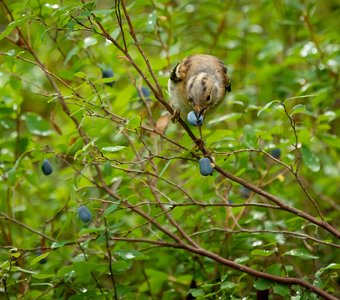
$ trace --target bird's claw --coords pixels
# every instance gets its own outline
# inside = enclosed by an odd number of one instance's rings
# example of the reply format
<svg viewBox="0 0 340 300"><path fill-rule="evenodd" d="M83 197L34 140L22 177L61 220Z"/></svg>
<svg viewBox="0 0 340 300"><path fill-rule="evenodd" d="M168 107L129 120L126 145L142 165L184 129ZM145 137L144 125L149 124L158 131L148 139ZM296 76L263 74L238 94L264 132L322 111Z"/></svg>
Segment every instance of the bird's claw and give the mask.
<svg viewBox="0 0 340 300"><path fill-rule="evenodd" d="M175 123L179 120L180 115L180 111L179 109L175 109L171 117L172 122Z"/></svg>

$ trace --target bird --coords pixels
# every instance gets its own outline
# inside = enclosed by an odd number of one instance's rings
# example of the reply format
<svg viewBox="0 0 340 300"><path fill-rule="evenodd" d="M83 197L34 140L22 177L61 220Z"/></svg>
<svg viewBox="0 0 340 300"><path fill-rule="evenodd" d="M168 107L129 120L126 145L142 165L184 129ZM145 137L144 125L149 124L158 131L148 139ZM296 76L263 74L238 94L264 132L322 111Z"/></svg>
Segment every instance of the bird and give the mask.
<svg viewBox="0 0 340 300"><path fill-rule="evenodd" d="M170 98L170 103L174 109L173 119L176 121L179 117L192 111L195 113L197 120L204 116L218 106L225 97L227 91L231 93L231 84L227 69L223 61L215 56L204 54L196 54L194 55L189 55L176 65L170 74L168 82L168 91Z"/></svg>

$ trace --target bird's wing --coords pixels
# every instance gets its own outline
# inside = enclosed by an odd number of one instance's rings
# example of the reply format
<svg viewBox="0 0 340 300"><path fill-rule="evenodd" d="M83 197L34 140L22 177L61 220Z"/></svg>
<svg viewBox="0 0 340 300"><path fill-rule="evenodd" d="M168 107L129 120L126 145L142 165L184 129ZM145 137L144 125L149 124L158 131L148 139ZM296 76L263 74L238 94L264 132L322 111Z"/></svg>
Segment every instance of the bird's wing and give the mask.
<svg viewBox="0 0 340 300"><path fill-rule="evenodd" d="M221 65L222 63L223 69L223 73L225 81L225 90L229 92L231 92L231 82L229 77L227 73L227 71L228 71L226 66L225 66L223 61L220 61Z"/></svg>
<svg viewBox="0 0 340 300"><path fill-rule="evenodd" d="M188 74L188 70L190 69L192 62L191 56L188 56L179 63L177 64L173 70L170 75L170 79L174 82L178 82L184 80Z"/></svg>

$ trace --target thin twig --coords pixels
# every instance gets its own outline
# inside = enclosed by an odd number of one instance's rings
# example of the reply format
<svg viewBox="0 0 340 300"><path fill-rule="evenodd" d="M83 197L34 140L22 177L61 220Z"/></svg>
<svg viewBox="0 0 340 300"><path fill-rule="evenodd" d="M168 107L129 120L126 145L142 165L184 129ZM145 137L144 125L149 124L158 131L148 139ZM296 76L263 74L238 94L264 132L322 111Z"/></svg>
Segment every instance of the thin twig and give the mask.
<svg viewBox="0 0 340 300"><path fill-rule="evenodd" d="M9 216L3 212L0 212L0 216L1 215L7 220L11 222L15 223L24 228L32 232L53 242L56 242L57 240L43 233L38 231L23 223L17 220L16 219Z"/></svg>
<svg viewBox="0 0 340 300"><path fill-rule="evenodd" d="M299 166L301 162L301 155L299 147L299 143L298 136L296 130L296 126L295 122L292 117L288 112L285 103L280 104L284 107L284 111L290 122L290 124L293 130L295 138L295 142L293 145L297 154L297 159L296 168L295 172L291 167L292 172L295 177L297 181L308 198L312 203L319 215L322 221L326 223L326 222L320 209L318 205L314 199L311 196L307 189L302 183L300 179L298 174L299 170Z"/></svg>
<svg viewBox="0 0 340 300"><path fill-rule="evenodd" d="M114 299L117 300L118 300L117 290L115 278L113 272L112 265L113 261L111 251L109 244L109 234L107 225L106 218L104 218L105 228L105 237L107 254L109 259L109 270L114 291Z"/></svg>

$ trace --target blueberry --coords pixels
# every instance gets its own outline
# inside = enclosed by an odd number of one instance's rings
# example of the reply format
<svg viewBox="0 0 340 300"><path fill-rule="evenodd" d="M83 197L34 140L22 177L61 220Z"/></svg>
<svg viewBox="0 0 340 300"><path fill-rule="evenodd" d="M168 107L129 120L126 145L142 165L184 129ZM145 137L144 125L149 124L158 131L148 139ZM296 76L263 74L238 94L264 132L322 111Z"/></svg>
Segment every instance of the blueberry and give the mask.
<svg viewBox="0 0 340 300"><path fill-rule="evenodd" d="M143 86L142 85L141 91L144 98L148 98L151 94L149 89L147 87Z"/></svg>
<svg viewBox="0 0 340 300"><path fill-rule="evenodd" d="M201 114L197 120L197 118L196 113L194 111L190 111L187 116L187 119L190 125L197 126L201 126L203 123L204 118L203 117Z"/></svg>
<svg viewBox="0 0 340 300"><path fill-rule="evenodd" d="M92 215L88 208L85 206L80 206L78 209L78 215L82 222L87 223L91 222L92 218Z"/></svg>
<svg viewBox="0 0 340 300"><path fill-rule="evenodd" d="M53 171L52 165L50 163L47 159L44 159L43 163L41 169L42 167L42 171L46 176L51 174Z"/></svg>
<svg viewBox="0 0 340 300"><path fill-rule="evenodd" d="M144 86L143 86L139 89L138 87L137 90L138 98L139 96L140 100L144 100L149 101L152 99L150 99L151 93L149 89L150 88L148 88Z"/></svg>
<svg viewBox="0 0 340 300"><path fill-rule="evenodd" d="M112 69L105 69L103 70L102 71L102 78L110 78L114 77L114 73ZM114 81L110 82L105 82L105 84L110 86L111 87L113 86L114 82Z"/></svg>
<svg viewBox="0 0 340 300"><path fill-rule="evenodd" d="M274 158L279 159L281 155L281 149L277 148L276 148L272 150L271 151L270 153Z"/></svg>
<svg viewBox="0 0 340 300"><path fill-rule="evenodd" d="M199 160L199 167L201 175L205 176L210 175L213 173L213 169L211 165L210 159L206 157L204 157Z"/></svg>

